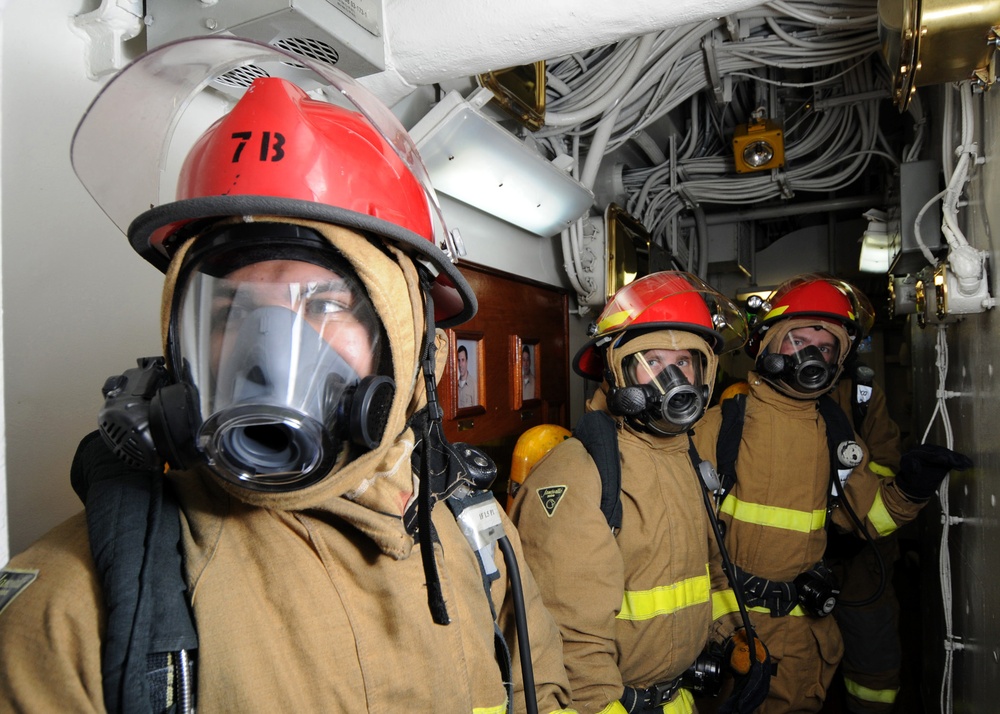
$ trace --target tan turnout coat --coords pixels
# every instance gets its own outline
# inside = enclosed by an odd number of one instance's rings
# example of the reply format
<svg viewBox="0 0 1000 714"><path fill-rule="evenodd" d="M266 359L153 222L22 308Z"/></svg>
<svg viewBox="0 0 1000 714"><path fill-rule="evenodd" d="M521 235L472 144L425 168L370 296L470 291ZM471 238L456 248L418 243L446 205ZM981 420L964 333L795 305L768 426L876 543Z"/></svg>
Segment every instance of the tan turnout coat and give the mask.
<svg viewBox="0 0 1000 714"><path fill-rule="evenodd" d="M750 373L744 425L736 465L737 483L723 503L721 517L727 526L726 546L735 564L749 573L777 581L789 581L813 567L825 554L828 495L830 491L829 449L823 420L818 411L816 400L791 398L773 389L754 372ZM779 666L762 712L819 711L844 648L834 617L809 617L799 607L786 617L772 617L762 608L754 608L750 614L758 633ZM914 518L923 505L909 501L891 479L881 479L869 469L867 448L862 463L851 472L844 488L849 502L871 536L878 538ZM721 424L721 409L711 408L695 430L695 441L702 456L715 462L715 446ZM836 529L853 530L853 525L844 507L834 507L830 516Z"/></svg>
<svg viewBox="0 0 1000 714"><path fill-rule="evenodd" d="M383 443L316 484L288 494L245 492L204 472L170 473L180 493L182 540L199 639L197 697L198 712L503 712L507 706L505 686L494 653L494 619L475 555L444 503L434 508L435 557L451 624L432 623L419 547L403 528L401 515L416 486L409 460L416 440L404 421L426 402L418 366L422 305L412 262L389 248L390 256L353 232L321 224L306 223L327 237L353 263L383 321L391 346L397 391ZM62 524L11 562L10 567L39 570L38 578L0 614L0 699L8 709L30 712L102 712L101 646L105 620L104 602L89 550L83 514ZM562 711L569 700L558 632L542 603L529 569L520 563L540 712ZM506 576L492 585L491 595L514 658L513 675L519 691L521 678ZM168 276L164 302L166 320L177 261ZM516 532L507 520L505 529L517 554L521 554ZM499 548L494 555L502 575L506 574ZM515 694L516 711L523 711L521 695Z"/></svg>
<svg viewBox="0 0 1000 714"><path fill-rule="evenodd" d="M679 677L706 647L712 623L709 526L698 479L689 456L687 436L659 437L637 432L619 422L617 434L621 458L622 527L616 538L600 509L601 480L597 467L582 443L573 437L558 445L531 471L511 508L527 557L546 603L560 626L574 706L581 712L625 712L617 703L625 685L640 688ZM691 711L690 693L675 695L676 708L667 711ZM715 586L725 582L720 570L716 575ZM603 406L603 394L597 393L598 407Z"/></svg>

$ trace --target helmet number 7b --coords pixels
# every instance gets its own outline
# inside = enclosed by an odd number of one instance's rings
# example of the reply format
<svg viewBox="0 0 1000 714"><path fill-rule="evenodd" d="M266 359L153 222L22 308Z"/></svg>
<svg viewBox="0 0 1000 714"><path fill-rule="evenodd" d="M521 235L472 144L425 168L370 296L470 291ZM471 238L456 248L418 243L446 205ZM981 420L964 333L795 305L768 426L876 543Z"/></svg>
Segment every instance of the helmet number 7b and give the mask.
<svg viewBox="0 0 1000 714"><path fill-rule="evenodd" d="M259 160L276 162L282 160L285 154L283 147L285 142L285 136L277 131L273 135L273 144L271 131L262 132L259 153ZM253 132L246 132L235 132L230 136L239 141L232 158L232 163L238 163L244 148L253 136Z"/></svg>

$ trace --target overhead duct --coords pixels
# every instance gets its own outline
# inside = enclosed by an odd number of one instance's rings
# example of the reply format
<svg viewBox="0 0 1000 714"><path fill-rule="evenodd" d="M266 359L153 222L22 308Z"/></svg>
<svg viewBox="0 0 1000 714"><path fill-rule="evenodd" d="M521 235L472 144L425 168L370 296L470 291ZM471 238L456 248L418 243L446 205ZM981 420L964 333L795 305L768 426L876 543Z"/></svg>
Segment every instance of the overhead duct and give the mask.
<svg viewBox="0 0 1000 714"><path fill-rule="evenodd" d="M146 0L147 44L151 48L182 38L213 34L225 34L254 40L331 65L356 78L383 71L385 67L381 0L219 0L215 2L178 2L174 0Z"/></svg>

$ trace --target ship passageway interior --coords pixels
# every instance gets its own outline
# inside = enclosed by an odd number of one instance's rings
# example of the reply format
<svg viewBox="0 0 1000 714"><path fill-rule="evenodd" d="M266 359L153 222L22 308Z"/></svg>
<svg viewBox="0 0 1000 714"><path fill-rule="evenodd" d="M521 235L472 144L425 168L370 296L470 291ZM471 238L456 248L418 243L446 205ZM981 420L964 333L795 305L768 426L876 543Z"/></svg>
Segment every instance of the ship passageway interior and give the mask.
<svg viewBox="0 0 1000 714"><path fill-rule="evenodd" d="M753 315L774 288L795 275L822 272L851 283L868 297L874 319L857 352L882 391L905 448L931 441L970 456L974 468L950 475L919 517L897 534L899 554L883 585L899 596L900 688L882 711L911 714L994 711L1000 695L1000 620L991 573L1000 572L996 541L1000 458L995 447L1000 408L993 364L1000 351L994 226L1000 218L1000 91L996 85L1000 1L813 0L585 3L509 1L501 8L469 7L458 0L215 2L59 0L2 2L2 304L5 473L0 492L0 563L80 508L66 476L78 438L94 429L103 379L162 349L157 323L161 284L154 269L137 268L126 240L79 183L69 156L74 129L95 95L133 58L192 36L234 37L272 48L208 81L163 140L159 185L172 186L193 127L229 110L257 76L282 76L309 82L314 98L339 101L318 67L336 67L386 104L412 139L436 193L447 236L441 245L479 296L479 315L447 332L449 360L439 387L447 438L481 447L498 465L494 493L506 503L517 439L529 428L547 423L572 429L599 383L580 377L570 365L611 296L638 278L666 269L692 272ZM742 350L721 355L714 400L755 365ZM852 683L838 673L823 712L848 712ZM127 171L133 149L123 135L105 158ZM472 402L458 400L459 368L479 385ZM39 86L58 98L60 109L40 108ZM59 251L40 250L40 236L63 236ZM37 295L40 280L65 289Z"/></svg>

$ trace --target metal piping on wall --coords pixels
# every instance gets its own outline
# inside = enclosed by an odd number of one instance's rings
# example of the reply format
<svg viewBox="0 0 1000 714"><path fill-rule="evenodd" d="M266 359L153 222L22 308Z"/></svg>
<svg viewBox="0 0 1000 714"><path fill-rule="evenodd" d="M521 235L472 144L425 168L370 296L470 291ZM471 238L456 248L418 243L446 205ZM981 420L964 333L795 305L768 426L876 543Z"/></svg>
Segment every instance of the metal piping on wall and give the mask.
<svg viewBox="0 0 1000 714"><path fill-rule="evenodd" d="M827 212L884 205L887 200L882 194L869 194L856 197L805 202L722 213L709 213L704 216L705 225L718 225L753 220L775 218L818 212ZM697 217L685 217L679 220L679 227L684 228L695 226L699 223Z"/></svg>

